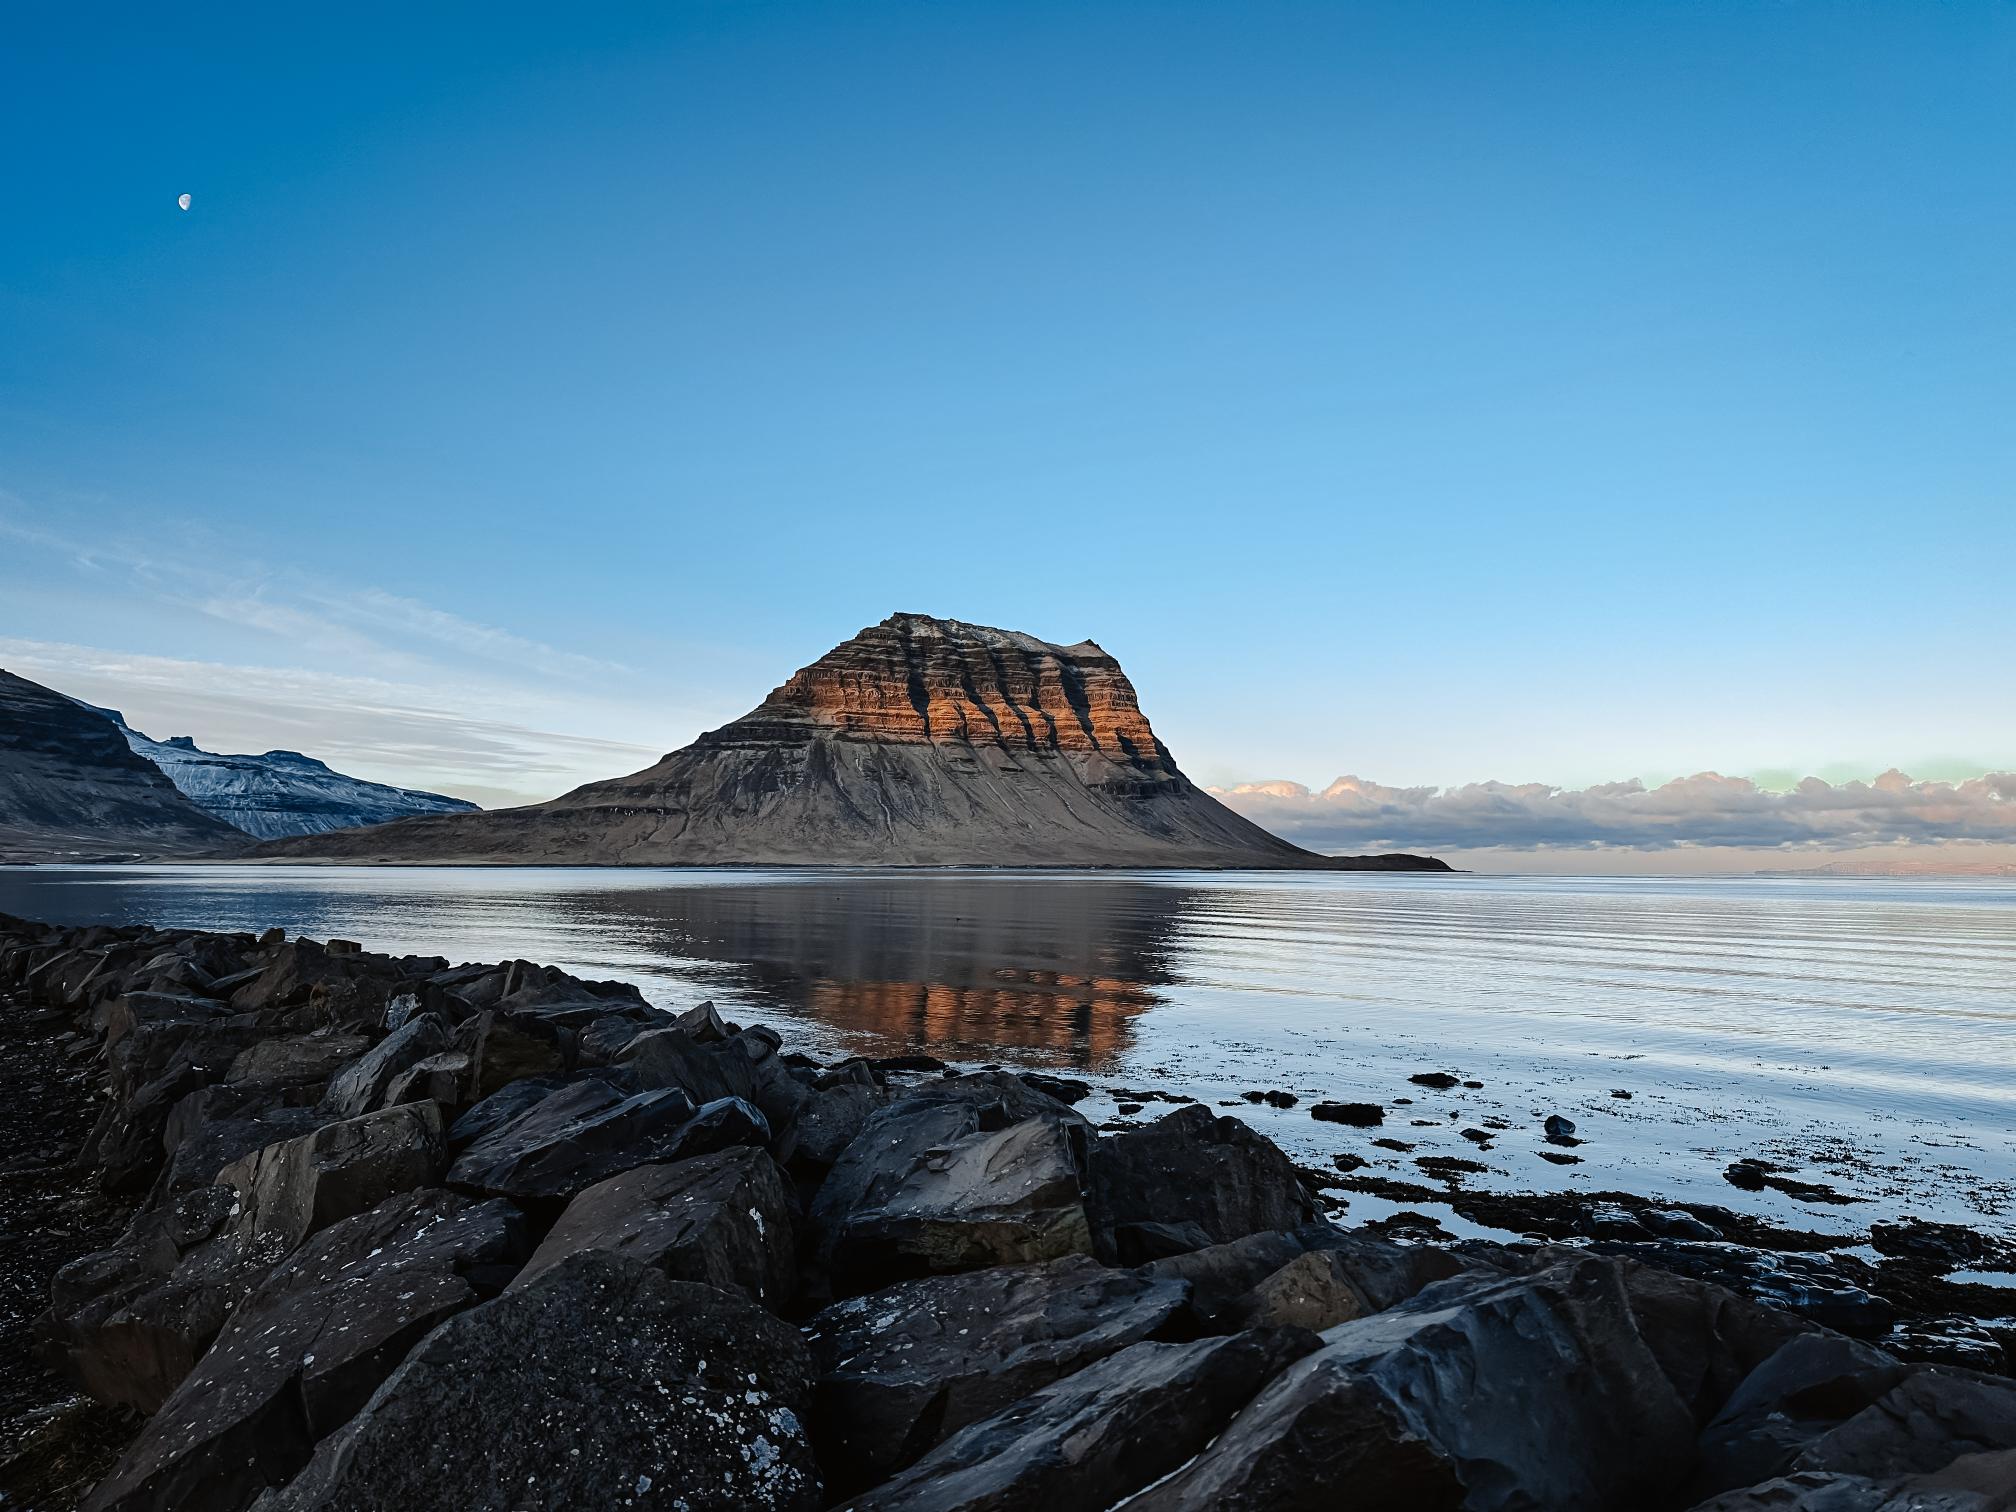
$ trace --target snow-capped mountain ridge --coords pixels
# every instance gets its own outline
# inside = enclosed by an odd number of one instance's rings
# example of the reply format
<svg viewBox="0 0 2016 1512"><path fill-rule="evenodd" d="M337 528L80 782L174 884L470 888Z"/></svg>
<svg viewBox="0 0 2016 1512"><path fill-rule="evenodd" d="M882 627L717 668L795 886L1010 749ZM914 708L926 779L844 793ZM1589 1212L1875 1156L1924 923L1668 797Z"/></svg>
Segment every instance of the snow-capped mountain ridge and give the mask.
<svg viewBox="0 0 2016 1512"><path fill-rule="evenodd" d="M477 806L464 800L372 782L336 772L323 761L292 750L272 750L260 755L211 753L201 749L189 735L157 741L131 728L118 711L82 704L113 723L132 751L156 765L181 793L206 812L240 830L262 839L330 832L425 814L475 811Z"/></svg>

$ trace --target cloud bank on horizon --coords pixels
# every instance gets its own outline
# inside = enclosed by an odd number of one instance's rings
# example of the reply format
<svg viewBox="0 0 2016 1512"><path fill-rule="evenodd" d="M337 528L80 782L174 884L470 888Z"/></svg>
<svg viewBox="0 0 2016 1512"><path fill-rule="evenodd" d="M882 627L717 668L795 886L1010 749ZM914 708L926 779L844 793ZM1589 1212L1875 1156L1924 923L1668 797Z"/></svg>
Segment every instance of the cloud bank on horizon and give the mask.
<svg viewBox="0 0 2016 1512"><path fill-rule="evenodd" d="M1210 790L1229 805L1277 834L1317 851L1381 849L1628 850L1660 852L1688 848L1843 851L1873 846L1965 842L2016 843L2016 772L1996 772L1958 783L1918 780L1893 769L1872 780L1832 784L1810 776L1788 791L1771 791L1746 778L1704 772L1650 788L1635 779L1574 790L1538 783L1478 782L1455 787L1392 787L1347 774L1318 792L1290 780L1252 783Z"/></svg>

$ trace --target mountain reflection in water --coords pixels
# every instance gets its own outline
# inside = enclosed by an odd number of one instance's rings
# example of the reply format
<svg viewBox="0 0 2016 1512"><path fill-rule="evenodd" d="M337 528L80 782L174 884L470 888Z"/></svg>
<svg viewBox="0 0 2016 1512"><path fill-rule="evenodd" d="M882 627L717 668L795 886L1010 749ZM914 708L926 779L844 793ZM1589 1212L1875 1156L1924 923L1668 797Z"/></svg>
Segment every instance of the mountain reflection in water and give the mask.
<svg viewBox="0 0 2016 1512"><path fill-rule="evenodd" d="M1330 873L1101 873L164 866L0 868L0 910L34 918L288 932L470 962L522 958L636 983L655 1004L680 1010L710 996L730 1019L769 1024L811 1054L931 1052L950 1062L1056 1067L1096 1081L1082 1109L1096 1121L1120 1116L1115 1086L1161 1090L1235 1110L1301 1159L1320 1166L1345 1153L1379 1177L1419 1183L1429 1161L1454 1156L1488 1168L1465 1179L1505 1189L1618 1189L1739 1207L1817 1230L1906 1214L2009 1227L2016 1204L2016 881L1807 878L1562 878ZM1732 1188L1721 1173L1742 1157L1760 1157L1857 1199L1846 1211ZM1380 1102L1389 1109L1385 1134L1312 1119L1321 1100ZM1552 1165L1543 1125L1557 1113L1578 1124L1578 1166ZM1426 1071L1461 1074L1458 1087L1434 1091L1409 1080ZM1294 1094L1291 1107L1249 1101L1261 1088ZM1488 1152L1466 1136L1490 1129Z"/></svg>
<svg viewBox="0 0 2016 1512"><path fill-rule="evenodd" d="M625 930L651 955L694 963L712 991L752 999L816 1021L849 1047L873 1054L900 1048L926 1048L951 1059L1018 1055L1097 1072L1111 1067L1128 1046L1130 1019L1161 1000L1157 990L1172 981L1171 940L1187 892L1159 885L1119 883L1092 893L1048 879L896 875L858 877L849 889L768 884L649 889L570 900L599 930Z"/></svg>

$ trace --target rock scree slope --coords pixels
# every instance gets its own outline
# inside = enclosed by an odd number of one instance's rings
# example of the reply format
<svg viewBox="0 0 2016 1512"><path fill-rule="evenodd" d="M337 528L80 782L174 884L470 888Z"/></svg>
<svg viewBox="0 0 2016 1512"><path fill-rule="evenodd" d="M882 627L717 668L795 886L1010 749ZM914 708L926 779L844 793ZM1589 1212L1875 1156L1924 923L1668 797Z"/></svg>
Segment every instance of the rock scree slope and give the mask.
<svg viewBox="0 0 2016 1512"><path fill-rule="evenodd" d="M258 852L269 859L399 863L910 865L1019 865L1445 869L1421 857L1327 858L1282 841L1230 810L1192 783L1155 735L1119 662L1091 641L1061 647L1025 634L914 614L897 614L849 639L791 677L752 711L637 773L584 786L544 804L472 815L428 816L357 831L277 842Z"/></svg>

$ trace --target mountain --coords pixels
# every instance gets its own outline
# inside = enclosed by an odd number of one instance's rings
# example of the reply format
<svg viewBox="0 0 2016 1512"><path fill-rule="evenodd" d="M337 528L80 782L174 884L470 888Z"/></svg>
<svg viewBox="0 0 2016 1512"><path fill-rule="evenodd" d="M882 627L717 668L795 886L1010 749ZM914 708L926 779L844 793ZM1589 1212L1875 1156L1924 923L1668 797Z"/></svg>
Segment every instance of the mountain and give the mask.
<svg viewBox="0 0 2016 1512"><path fill-rule="evenodd" d="M0 861L82 861L225 854L244 848L246 836L192 804L157 767L132 751L113 725L58 692L0 670Z"/></svg>
<svg viewBox="0 0 2016 1512"><path fill-rule="evenodd" d="M1091 641L1061 647L1025 634L901 613L851 638L790 678L752 711L633 775L590 784L544 804L472 815L432 817L264 846L261 856L397 863L449 862L632 865L983 865L1443 869L1442 863L1419 857L1327 858L1296 848L1232 812L1184 777L1140 710L1134 689L1115 660Z"/></svg>
<svg viewBox="0 0 2016 1512"><path fill-rule="evenodd" d="M337 773L321 761L292 751L276 750L260 755L227 755L203 751L186 735L159 742L130 728L119 712L81 704L113 724L133 751L159 768L180 791L204 811L243 832L262 839L311 834L375 824L427 813L477 812L477 806L464 800L375 783Z"/></svg>

